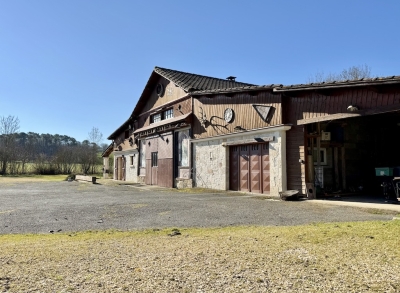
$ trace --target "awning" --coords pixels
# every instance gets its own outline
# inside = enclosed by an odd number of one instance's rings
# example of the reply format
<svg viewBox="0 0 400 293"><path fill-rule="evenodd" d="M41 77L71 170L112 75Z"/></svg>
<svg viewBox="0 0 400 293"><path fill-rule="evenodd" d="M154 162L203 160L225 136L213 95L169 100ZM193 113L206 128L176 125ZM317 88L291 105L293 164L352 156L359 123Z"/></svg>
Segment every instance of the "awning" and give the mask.
<svg viewBox="0 0 400 293"><path fill-rule="evenodd" d="M357 117L374 115L395 112L399 112L400 110L400 104L393 104L395 105L390 105L373 108L362 110L356 111L358 112L343 113L339 113L310 118L303 119L297 120L297 125L301 125L314 123L319 122L335 120L349 118Z"/></svg>
<svg viewBox="0 0 400 293"><path fill-rule="evenodd" d="M162 120L161 122L153 123L148 126L137 129L132 133L136 134L146 132L149 134L153 133L166 131L172 129L179 127L176 125L180 122L188 122L185 120L189 120L188 117L193 113L189 113L170 119Z"/></svg>

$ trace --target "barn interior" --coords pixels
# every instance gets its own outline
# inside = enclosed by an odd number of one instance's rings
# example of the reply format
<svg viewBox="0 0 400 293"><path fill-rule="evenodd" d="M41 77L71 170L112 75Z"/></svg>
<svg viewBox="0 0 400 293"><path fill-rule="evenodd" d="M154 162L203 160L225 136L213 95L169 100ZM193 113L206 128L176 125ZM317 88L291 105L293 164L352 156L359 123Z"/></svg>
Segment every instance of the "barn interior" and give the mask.
<svg viewBox="0 0 400 293"><path fill-rule="evenodd" d="M366 201L389 201L396 202L400 194L400 111L381 114L320 122L307 125L307 172L308 182L314 181L317 197L350 198Z"/></svg>

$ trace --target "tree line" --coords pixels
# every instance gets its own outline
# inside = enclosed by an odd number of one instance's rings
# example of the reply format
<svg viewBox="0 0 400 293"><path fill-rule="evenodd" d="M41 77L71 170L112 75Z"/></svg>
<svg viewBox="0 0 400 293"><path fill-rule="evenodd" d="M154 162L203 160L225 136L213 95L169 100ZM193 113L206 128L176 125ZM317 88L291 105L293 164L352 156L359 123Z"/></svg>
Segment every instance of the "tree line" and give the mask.
<svg viewBox="0 0 400 293"><path fill-rule="evenodd" d="M88 139L80 142L74 138L67 135L51 134L40 134L33 132L19 132L19 119L14 116L9 116L5 117L0 117L0 175L11 175L31 173L38 174L71 174L75 173L90 174L99 172L99 164L101 167L102 163L100 154L106 145L100 145L102 139L102 135L98 129L93 127L88 135Z"/></svg>

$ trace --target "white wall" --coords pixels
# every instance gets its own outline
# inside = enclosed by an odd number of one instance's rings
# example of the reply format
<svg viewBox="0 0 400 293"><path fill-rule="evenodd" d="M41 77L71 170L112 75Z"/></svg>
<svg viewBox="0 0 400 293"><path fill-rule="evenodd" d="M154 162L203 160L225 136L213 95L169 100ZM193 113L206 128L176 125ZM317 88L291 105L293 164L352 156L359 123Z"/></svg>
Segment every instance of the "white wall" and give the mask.
<svg viewBox="0 0 400 293"><path fill-rule="evenodd" d="M126 158L125 169L125 181L130 182L137 183L138 181L138 162L139 154L137 150L131 150L127 151L115 151L114 154L114 166L117 166L116 162L118 158L122 156L122 155ZM116 172L114 169L114 180L116 180ZM131 165L131 156L133 159L133 165Z"/></svg>

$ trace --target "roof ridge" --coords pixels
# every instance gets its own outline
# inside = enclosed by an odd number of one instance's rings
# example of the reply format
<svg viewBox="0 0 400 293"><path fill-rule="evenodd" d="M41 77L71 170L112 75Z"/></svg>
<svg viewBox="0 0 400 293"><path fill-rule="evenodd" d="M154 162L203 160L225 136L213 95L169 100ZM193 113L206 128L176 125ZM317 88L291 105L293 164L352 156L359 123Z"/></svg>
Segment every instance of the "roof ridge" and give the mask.
<svg viewBox="0 0 400 293"><path fill-rule="evenodd" d="M236 87L241 85L243 86L247 85L248 86L254 86L254 84L247 83L243 82L227 80L227 79L220 78L204 75L192 73L176 70L155 66L154 71L159 74L163 76L165 78L170 79L175 83L180 86L182 86L185 90L189 90L192 88L189 88L184 84L186 80L190 80L189 75L193 78L197 78L213 80L217 82L232 83L232 87ZM184 74L185 76L182 81L175 77L174 74ZM204 80L198 82L202 85L206 85L209 83Z"/></svg>

